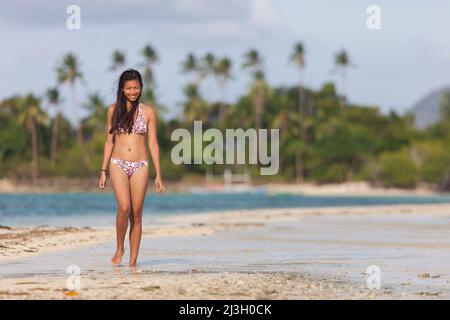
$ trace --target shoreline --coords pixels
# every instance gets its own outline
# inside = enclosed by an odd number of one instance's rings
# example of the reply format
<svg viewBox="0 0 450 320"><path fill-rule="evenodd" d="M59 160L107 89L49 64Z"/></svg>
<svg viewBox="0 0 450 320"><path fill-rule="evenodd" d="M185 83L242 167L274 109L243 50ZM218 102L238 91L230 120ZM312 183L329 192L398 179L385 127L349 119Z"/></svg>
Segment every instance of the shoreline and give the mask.
<svg viewBox="0 0 450 320"><path fill-rule="evenodd" d="M441 192L429 185L421 185L414 189L386 188L376 187L367 182L348 182L337 184L317 184L308 182L300 184L292 183L261 183L246 185L234 185L226 188L222 183L205 183L200 179L195 178L190 181L185 180L179 181L166 181L166 193L191 193L200 192L246 192L261 191L271 194L277 194L281 193L311 196L417 196L450 195L450 192ZM38 180L38 184L34 185L29 181L17 181L6 178L0 179L0 194L29 193L61 193L61 189L66 193L92 193L113 192L109 183L104 190L99 190L97 186L98 178L57 178L42 178ZM147 193L153 193L153 189L149 188Z"/></svg>

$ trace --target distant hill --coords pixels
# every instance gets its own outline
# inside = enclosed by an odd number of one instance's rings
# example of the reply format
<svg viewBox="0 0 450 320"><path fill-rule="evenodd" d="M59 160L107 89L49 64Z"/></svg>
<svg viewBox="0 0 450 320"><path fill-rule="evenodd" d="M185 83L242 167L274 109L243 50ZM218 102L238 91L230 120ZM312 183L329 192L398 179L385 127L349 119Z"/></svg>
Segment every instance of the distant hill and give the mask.
<svg viewBox="0 0 450 320"><path fill-rule="evenodd" d="M423 129L435 123L439 120L440 114L440 103L442 94L447 91L450 91L450 87L444 87L431 92L416 103L412 108L412 112L415 116L415 124L418 129Z"/></svg>

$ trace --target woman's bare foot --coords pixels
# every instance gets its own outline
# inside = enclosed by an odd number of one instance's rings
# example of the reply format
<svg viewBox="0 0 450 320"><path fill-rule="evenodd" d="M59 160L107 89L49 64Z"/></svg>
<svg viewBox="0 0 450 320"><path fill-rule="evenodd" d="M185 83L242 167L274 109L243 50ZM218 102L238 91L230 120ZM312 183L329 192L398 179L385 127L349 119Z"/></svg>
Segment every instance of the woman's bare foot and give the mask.
<svg viewBox="0 0 450 320"><path fill-rule="evenodd" d="M137 263L138 262L134 259L130 259L129 263L129 267L136 267Z"/></svg>
<svg viewBox="0 0 450 320"><path fill-rule="evenodd" d="M125 251L124 249L117 249L115 254L113 258L111 260L112 263L116 265L119 265L121 263L122 257Z"/></svg>

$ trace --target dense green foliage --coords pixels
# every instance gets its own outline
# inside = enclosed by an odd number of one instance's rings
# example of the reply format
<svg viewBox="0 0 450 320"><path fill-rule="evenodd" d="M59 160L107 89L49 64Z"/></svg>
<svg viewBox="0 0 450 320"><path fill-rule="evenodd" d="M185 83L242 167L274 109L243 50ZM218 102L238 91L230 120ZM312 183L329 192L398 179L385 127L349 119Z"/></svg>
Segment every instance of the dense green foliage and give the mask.
<svg viewBox="0 0 450 320"><path fill-rule="evenodd" d="M321 183L365 180L388 187L414 188L419 182L431 183L445 190L450 184L450 156L447 151L450 146L450 96L443 96L440 122L424 131L415 130L413 115L407 114L402 116L392 112L384 116L376 107L350 104L336 92L334 84L326 82L320 90L314 91L299 85L292 87L272 87L265 79L257 52L251 50L247 55L248 61L242 70L252 70L254 80L247 93L232 104L222 101L207 101L200 92L199 81L218 80L218 88L224 88L230 77L231 60L224 58L216 61L212 54L206 55L201 66L192 54L184 64L184 72L194 72L198 76L187 85L184 91L185 96L178 119L166 120L159 116L158 129L162 171L165 179L178 179L185 176L202 175L209 170L219 174L224 169L225 165L176 165L171 162L170 153L175 143L170 140L171 134L175 128L186 128L193 131L193 120L203 120L203 128L280 128L280 170L277 176L258 176L258 165L246 165L255 178L265 181L311 181ZM50 119L44 108L50 105L58 109L59 100L57 92L49 90L47 96L38 97L32 94L9 97L0 102L0 177L24 178L58 176L81 177L97 175L101 165L105 138L106 112L107 105L98 94L91 94L86 102L79 103L90 113L88 117L79 120L79 126L73 126L60 114ZM154 75L150 69L158 57L147 47L147 64L143 72L149 84L144 89L143 102L154 105L159 115L166 109L158 102L152 86ZM59 85L75 86L77 79L64 77L64 68L59 68L58 73ZM77 68L76 57L71 55L71 65ZM243 166L234 165L232 169L240 170ZM83 74L77 69L78 79ZM304 101L299 105L300 95ZM81 129L81 142L78 136Z"/></svg>

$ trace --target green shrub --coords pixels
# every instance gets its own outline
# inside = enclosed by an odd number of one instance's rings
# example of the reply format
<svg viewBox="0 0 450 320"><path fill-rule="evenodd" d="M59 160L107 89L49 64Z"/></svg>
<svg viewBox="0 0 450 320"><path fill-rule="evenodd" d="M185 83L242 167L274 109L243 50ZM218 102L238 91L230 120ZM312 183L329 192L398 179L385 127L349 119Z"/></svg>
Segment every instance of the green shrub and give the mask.
<svg viewBox="0 0 450 320"><path fill-rule="evenodd" d="M386 187L415 188L418 181L418 169L415 163L412 159L410 155L406 150L384 153L380 156L378 166L378 180Z"/></svg>

